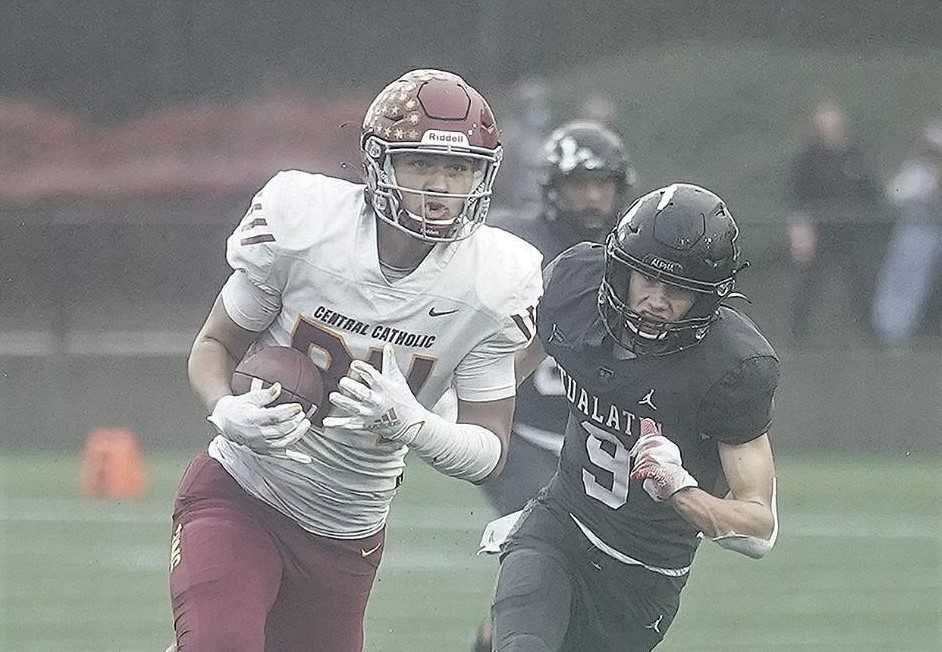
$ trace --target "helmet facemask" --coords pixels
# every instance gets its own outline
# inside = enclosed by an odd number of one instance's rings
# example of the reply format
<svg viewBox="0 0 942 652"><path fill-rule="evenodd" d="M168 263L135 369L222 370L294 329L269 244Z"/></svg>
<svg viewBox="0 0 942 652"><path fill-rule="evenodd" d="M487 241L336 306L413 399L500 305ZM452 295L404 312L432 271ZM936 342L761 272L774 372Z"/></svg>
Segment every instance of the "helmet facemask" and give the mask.
<svg viewBox="0 0 942 652"><path fill-rule="evenodd" d="M606 243L605 270L598 296L599 311L608 332L618 345L638 355L662 356L677 352L699 343L706 335L712 323L717 319L720 301L732 291L735 280L731 277L718 284L704 283L670 273L625 253L616 246L614 235L610 235ZM631 305L629 290L632 274L643 274L647 277L694 293L694 302L682 318L670 322L634 310Z"/></svg>
<svg viewBox="0 0 942 652"><path fill-rule="evenodd" d="M623 178L603 172L588 172L579 170L568 175L557 178L553 184L544 188L545 217L550 221L565 224L580 241L602 242L605 236L611 229L617 217L617 211L622 203L626 185ZM593 206L575 208L566 194L566 184L578 183L581 178L588 182L602 183L610 182L615 186L610 209L606 211ZM603 189L596 192L605 192Z"/></svg>
<svg viewBox="0 0 942 652"><path fill-rule="evenodd" d="M500 164L501 152L483 148L430 146L419 143L390 143L371 136L364 145L365 165L370 183L373 208L380 219L422 240L432 242L450 242L467 238L484 222L490 202L494 180ZM457 170L462 164L470 167L470 177L463 192L449 192L408 186L396 172L396 161L408 161L411 155L428 163L448 166L446 162L438 159L454 158Z"/></svg>

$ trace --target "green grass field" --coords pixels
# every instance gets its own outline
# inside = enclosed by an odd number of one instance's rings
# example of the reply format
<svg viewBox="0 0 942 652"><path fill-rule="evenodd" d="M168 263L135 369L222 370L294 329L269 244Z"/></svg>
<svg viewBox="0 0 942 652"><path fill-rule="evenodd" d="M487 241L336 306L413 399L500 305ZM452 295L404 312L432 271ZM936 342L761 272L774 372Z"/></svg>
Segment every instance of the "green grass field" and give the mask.
<svg viewBox="0 0 942 652"><path fill-rule="evenodd" d="M703 544L677 622L660 649L667 650L942 650L942 511L939 507L941 458L875 457L850 458L831 453L821 457L785 457L779 460L781 535L773 554L758 562ZM74 453L4 453L0 459L2 498L0 549L0 646L3 650L160 651L172 637L166 583L170 501L186 459L181 456L150 457L153 488L147 499L131 503L98 502L77 497L78 459ZM368 651L466 650L493 585L497 562L474 555L480 528L493 515L474 487L438 476L420 463L413 463L391 518L390 539L366 621Z"/></svg>

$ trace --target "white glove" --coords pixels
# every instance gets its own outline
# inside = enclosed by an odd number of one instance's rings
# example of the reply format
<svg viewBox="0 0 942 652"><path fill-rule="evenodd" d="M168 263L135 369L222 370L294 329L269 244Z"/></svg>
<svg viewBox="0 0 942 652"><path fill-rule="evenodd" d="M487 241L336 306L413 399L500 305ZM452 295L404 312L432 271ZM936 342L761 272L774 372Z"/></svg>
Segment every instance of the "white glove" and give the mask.
<svg viewBox="0 0 942 652"><path fill-rule="evenodd" d="M683 468L680 451L676 444L661 434L661 427L649 418L641 418L641 435L628 454L635 459L630 477L634 480L643 480L643 488L655 502L666 502L677 492L684 488L698 486L696 479Z"/></svg>
<svg viewBox="0 0 942 652"><path fill-rule="evenodd" d="M264 407L277 399L281 392L280 384L276 383L268 388L255 390L239 395L227 395L218 400L211 415L207 419L226 438L235 443L246 446L257 453L307 463L312 461L308 455L287 449L307 432L311 424L304 414L301 404L291 403L268 407Z"/></svg>
<svg viewBox="0 0 942 652"><path fill-rule="evenodd" d="M339 391L330 393L329 402L344 411L346 415L325 417L322 424L326 427L369 432L384 438L410 444L430 414L415 398L396 362L394 351L391 345L386 344L383 351L382 372L378 371L366 362L355 360L351 363L349 373L339 381Z"/></svg>

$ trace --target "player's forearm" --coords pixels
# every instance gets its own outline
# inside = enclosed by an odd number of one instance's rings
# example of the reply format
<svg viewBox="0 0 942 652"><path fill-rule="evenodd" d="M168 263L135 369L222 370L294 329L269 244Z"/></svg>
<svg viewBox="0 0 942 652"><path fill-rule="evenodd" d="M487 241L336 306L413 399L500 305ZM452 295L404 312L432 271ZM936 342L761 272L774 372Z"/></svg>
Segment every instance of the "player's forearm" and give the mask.
<svg viewBox="0 0 942 652"><path fill-rule="evenodd" d="M216 298L208 316L196 337L188 359L188 375L192 390L211 413L221 397L231 394L230 380L234 367L257 337L258 333L239 326L229 315L220 292Z"/></svg>
<svg viewBox="0 0 942 652"><path fill-rule="evenodd" d="M478 484L491 477L502 461L502 446L500 438L493 432L482 426L469 423L451 423L434 414L429 412L421 427L415 430L414 436L406 443L410 448L435 469L446 475Z"/></svg>
<svg viewBox="0 0 942 652"><path fill-rule="evenodd" d="M518 387L530 376L534 373L537 368L547 356L539 339L535 336L530 344L524 349L516 353L514 361L514 368L516 383Z"/></svg>
<svg viewBox="0 0 942 652"><path fill-rule="evenodd" d="M236 363L232 355L224 345L217 340L208 337L198 336L192 348L188 361L188 375L191 388L201 402L202 402L210 413L219 399L232 393L230 382L232 371Z"/></svg>
<svg viewBox="0 0 942 652"><path fill-rule="evenodd" d="M774 517L769 507L759 502L746 501L729 498L724 499L718 498L698 488L686 488L673 495L670 500L673 507L683 518L711 538L735 535L755 537L759 539L769 539L772 535L774 524Z"/></svg>

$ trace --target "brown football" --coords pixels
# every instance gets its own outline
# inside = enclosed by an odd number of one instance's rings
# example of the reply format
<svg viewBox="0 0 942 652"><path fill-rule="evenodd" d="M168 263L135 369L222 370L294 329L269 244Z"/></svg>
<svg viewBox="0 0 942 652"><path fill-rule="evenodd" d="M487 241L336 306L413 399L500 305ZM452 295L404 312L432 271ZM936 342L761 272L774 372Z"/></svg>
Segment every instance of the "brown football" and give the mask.
<svg viewBox="0 0 942 652"><path fill-rule="evenodd" d="M324 404L326 399L323 377L321 371L308 356L293 348L281 346L268 346L254 351L240 362L233 374L230 384L234 395L242 394L252 390L269 387L276 382L280 383L282 388L281 394L271 405L297 402L301 404L305 413L309 418L313 417Z"/></svg>

